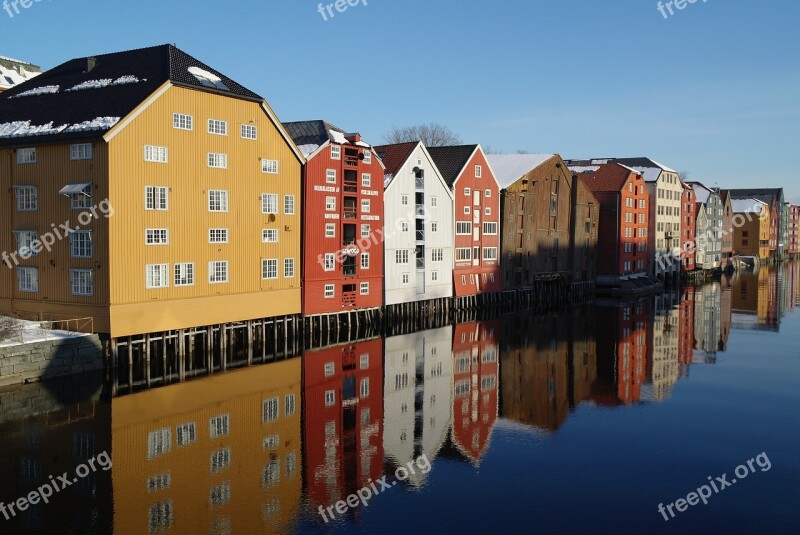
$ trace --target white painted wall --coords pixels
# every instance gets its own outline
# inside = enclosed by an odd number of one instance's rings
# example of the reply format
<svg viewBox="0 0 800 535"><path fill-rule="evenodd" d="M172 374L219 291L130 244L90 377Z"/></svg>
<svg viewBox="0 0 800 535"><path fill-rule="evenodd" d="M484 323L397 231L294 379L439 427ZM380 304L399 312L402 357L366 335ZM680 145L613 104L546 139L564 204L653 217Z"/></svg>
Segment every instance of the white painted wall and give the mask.
<svg viewBox="0 0 800 535"><path fill-rule="evenodd" d="M454 294L452 278L455 223L453 214L454 204L452 193L442 178L432 159L423 145L419 144L385 190L385 288L387 305L450 297ZM415 176L413 170L416 166L424 170L424 204L427 217L425 221L425 270L418 272L416 264L415 198L416 190ZM397 250L408 250L408 264L397 264L396 259ZM443 258L441 262L432 262L433 249L443 249ZM418 277L424 278L424 293L418 293ZM403 283L403 273L408 273L408 283ZM437 232L432 232L432 222L437 223ZM404 231L401 224L406 221L409 229ZM409 204L402 204L403 196L407 196ZM432 198L436 198L436 207L432 203Z"/></svg>
<svg viewBox="0 0 800 535"><path fill-rule="evenodd" d="M649 242L651 254L651 263L654 267L650 273L657 276L661 274L680 274L681 266L680 254L682 249L681 229L681 210L683 189L678 174L662 170L657 181L648 183L648 188L650 195L650 209ZM658 262L659 255L671 255L673 259L671 263L667 261L663 263ZM672 235L672 246L667 248L666 237L670 231Z"/></svg>

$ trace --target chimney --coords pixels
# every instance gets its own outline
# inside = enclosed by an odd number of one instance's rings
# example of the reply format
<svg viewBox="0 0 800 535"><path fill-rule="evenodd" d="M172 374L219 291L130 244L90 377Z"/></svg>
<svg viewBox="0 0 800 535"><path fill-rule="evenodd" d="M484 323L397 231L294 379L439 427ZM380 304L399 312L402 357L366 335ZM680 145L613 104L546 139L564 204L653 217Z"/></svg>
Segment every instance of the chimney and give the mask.
<svg viewBox="0 0 800 535"><path fill-rule="evenodd" d="M86 72L88 73L92 71L97 65L97 58L95 57L90 57L88 58L87 59L87 68Z"/></svg>
<svg viewBox="0 0 800 535"><path fill-rule="evenodd" d="M349 133L351 134L346 134L346 139L351 143L356 143L360 141L361 141L361 137L360 133Z"/></svg>

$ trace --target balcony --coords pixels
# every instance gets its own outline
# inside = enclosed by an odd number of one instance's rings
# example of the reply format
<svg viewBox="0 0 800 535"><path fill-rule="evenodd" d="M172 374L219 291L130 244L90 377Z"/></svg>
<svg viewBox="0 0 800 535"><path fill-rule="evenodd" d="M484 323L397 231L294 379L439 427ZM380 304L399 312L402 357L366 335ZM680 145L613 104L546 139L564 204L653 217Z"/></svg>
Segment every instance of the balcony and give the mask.
<svg viewBox="0 0 800 535"><path fill-rule="evenodd" d="M343 181L343 188L345 193L358 193L358 187L357 172L352 170L345 170Z"/></svg>
<svg viewBox="0 0 800 535"><path fill-rule="evenodd" d="M420 218L424 218L426 215L425 207L424 204L417 204L415 208L415 213L416 217Z"/></svg>
<svg viewBox="0 0 800 535"><path fill-rule="evenodd" d="M344 155L344 163L346 166L357 167L360 160L359 156L359 152L357 149L349 148L345 148Z"/></svg>
<svg viewBox="0 0 800 535"><path fill-rule="evenodd" d="M416 229L415 237L416 241L425 241L425 221L420 219L416 221L415 231Z"/></svg>
<svg viewBox="0 0 800 535"><path fill-rule="evenodd" d="M344 197L343 218L346 219L357 219L357 202L356 198L352 197Z"/></svg>

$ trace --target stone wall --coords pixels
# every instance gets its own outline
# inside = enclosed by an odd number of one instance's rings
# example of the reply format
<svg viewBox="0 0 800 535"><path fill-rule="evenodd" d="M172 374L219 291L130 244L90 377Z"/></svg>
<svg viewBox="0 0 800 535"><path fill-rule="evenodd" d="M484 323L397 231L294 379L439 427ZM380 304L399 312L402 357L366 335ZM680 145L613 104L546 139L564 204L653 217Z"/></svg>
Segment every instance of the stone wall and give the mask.
<svg viewBox="0 0 800 535"><path fill-rule="evenodd" d="M101 339L97 334L73 338L36 342L7 347L0 347L0 386L10 385L79 373L91 370L103 370L104 364Z"/></svg>

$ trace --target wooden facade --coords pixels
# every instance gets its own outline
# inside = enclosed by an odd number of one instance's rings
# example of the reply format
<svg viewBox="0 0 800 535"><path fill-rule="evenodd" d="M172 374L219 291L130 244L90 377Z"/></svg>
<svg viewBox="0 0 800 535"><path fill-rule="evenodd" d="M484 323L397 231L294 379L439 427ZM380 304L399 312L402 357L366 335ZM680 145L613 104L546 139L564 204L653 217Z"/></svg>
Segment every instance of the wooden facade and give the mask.
<svg viewBox="0 0 800 535"><path fill-rule="evenodd" d="M696 270L696 205L694 189L684 183L683 186L681 212L681 244L682 248L681 253L681 268L684 273Z"/></svg>
<svg viewBox="0 0 800 535"><path fill-rule="evenodd" d="M594 195L578 175L572 175L572 199L571 203L572 217L572 223L570 233L570 246L571 278L573 282L592 281L596 278L597 271L600 207Z"/></svg>

